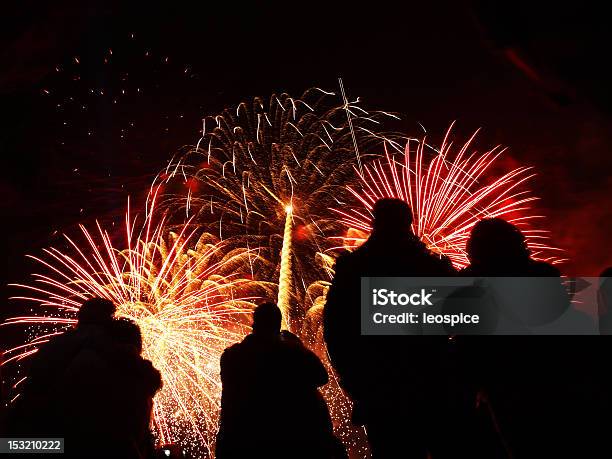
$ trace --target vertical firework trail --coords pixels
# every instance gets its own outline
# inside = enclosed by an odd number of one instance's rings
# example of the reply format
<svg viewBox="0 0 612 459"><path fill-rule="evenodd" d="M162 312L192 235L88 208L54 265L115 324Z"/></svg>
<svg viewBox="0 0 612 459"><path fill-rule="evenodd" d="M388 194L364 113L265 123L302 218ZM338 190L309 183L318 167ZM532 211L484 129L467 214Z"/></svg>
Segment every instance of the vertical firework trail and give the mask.
<svg viewBox="0 0 612 459"><path fill-rule="evenodd" d="M367 112L355 101L348 100L341 81L341 102L327 103L337 95L317 89L308 90L299 100L284 94L265 100L258 98L204 120L202 136L195 147L173 161L156 178L144 226L136 237L134 220L126 219L127 249L115 249L108 234L98 226L99 238L84 229L85 246L70 241L71 254L52 249L46 252L49 259L38 259L51 273L35 277L45 287L23 286L37 293L22 299L36 302L42 308L31 316L10 318L4 325L17 324L39 327L26 344L7 351L7 362L18 362L35 353L39 345L75 322L74 315L81 300L95 295L109 298L118 303L120 314L136 321L144 331L145 353L162 372L166 385L155 401L154 417L158 436L163 441L203 444L209 455L214 441L219 398L218 361L223 349L249 332L246 315L258 299L276 297L283 314L283 327L294 332L317 351L332 374L331 382L323 391L330 406L336 431L346 444L363 453L360 435L349 422L351 405L336 380L328 360L322 336L322 314L340 233L344 247L360 243L369 235L372 204L382 197L397 197L411 204L414 214L414 231L433 251L449 256L457 268L466 265L465 242L473 225L482 217L501 216L523 228L535 258L557 261L545 242L546 232L529 223L537 217L528 205L537 198L521 187L534 176L526 166L496 175L492 172L502 151L498 147L482 154L468 152L472 138L455 153L447 135L439 148L430 147L424 139L400 144L401 134L381 134L381 119L397 117L385 112ZM164 217L157 226L151 222L158 190L162 190L161 205Z"/></svg>
<svg viewBox="0 0 612 459"><path fill-rule="evenodd" d="M382 140L373 132L379 129L383 120L395 116L384 112L368 112L360 107L358 100L350 101L335 94L315 88L307 91L298 99L285 94L273 95L266 101L260 98L239 104L236 109L223 111L220 115L205 118L202 136L195 147L171 162L157 179L166 189L162 205L181 221L186 215L195 216L199 224L223 238L240 237L242 246L266 247L269 251L268 259L277 266L274 275L280 287L277 293L287 323L294 331L299 331L306 314L304 297L310 284L330 275L315 262L316 255L333 249L334 242L330 237L339 234L344 228L331 208L346 205L352 196L345 186L358 180L354 166L365 158L375 145L378 151ZM289 204L292 208L289 216L286 208Z"/></svg>
<svg viewBox="0 0 612 459"><path fill-rule="evenodd" d="M379 151L383 136L378 134L384 120L398 118L387 112L369 112L360 107L360 102L315 88L307 91L298 99L285 94L273 95L267 100L256 98L203 120L202 136L195 147L171 161L155 182L164 185L165 193L162 205L180 222L187 215L195 218L202 227L224 239L231 236L243 246L265 248L265 257L275 268L266 279L278 280L276 297L283 312L284 326L299 335L311 348L316 349L330 371L320 325L324 294L331 279L331 270L324 268L333 263L334 236L343 233L344 227L332 208L347 205L352 196L346 185L357 182L358 162L367 160L374 150ZM337 379L333 378L324 393L330 409L336 433L356 456L363 457L364 431L350 424L350 402L340 388Z"/></svg>
<svg viewBox="0 0 612 459"><path fill-rule="evenodd" d="M282 327L293 332L297 330L292 329L289 314L291 307L292 271L292 242L293 220L293 209L291 205L287 205L285 209L286 213L281 255L278 289L278 306L281 310L282 314Z"/></svg>

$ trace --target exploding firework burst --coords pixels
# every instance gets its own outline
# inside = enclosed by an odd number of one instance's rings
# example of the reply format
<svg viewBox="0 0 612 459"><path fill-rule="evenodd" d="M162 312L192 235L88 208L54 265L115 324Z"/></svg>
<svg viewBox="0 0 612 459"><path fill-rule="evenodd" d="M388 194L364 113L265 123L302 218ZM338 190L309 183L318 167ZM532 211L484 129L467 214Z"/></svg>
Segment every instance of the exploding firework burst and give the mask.
<svg viewBox="0 0 612 459"><path fill-rule="evenodd" d="M151 211L136 235L136 219L130 221L129 210L126 219L127 249L119 250L113 246L109 234L98 225L96 233L81 227L84 246L67 237L70 250L66 252L52 248L45 251L46 257L32 257L49 272L34 275L35 284L18 286L28 290L29 295L19 296L19 300L34 302L33 315L9 318L3 325L24 325L29 327L32 337L27 343L6 351L4 363L18 362L35 353L39 346L76 323L75 313L86 298L106 297L117 305L117 314L135 321L143 333L143 353L162 374L164 386L154 399L154 425L160 443L181 443L194 452L196 456L210 456L216 432L220 399L219 359L223 350L243 337L248 331L249 318L245 315L253 308L256 298L268 296L275 288L253 280L251 274L263 260L256 251L231 247L208 233L199 233L187 223L177 232L167 232L163 218L155 225Z"/></svg>
<svg viewBox="0 0 612 459"><path fill-rule="evenodd" d="M492 173L503 150L498 147L483 154L469 153L472 138L455 153L447 136L438 150L431 147L423 140L410 139L402 148L399 135L379 135L381 119L391 114L383 112L369 113L346 99L342 88L343 102L329 105L328 100L335 95L313 88L297 100L285 94L265 100L258 99L204 120L203 133L196 147L172 161L154 182L144 223L136 230L136 222L126 218L127 249L115 249L108 234L99 225L95 234L82 227L85 247L68 238L69 253L49 248L44 258L36 258L51 274L35 275L36 285L20 286L34 292L20 299L34 302L37 308L32 315L9 319L5 325L28 325L33 333L27 344L8 350L5 363L18 362L35 353L39 346L75 323L75 313L83 300L96 295L116 302L120 315L136 320L143 332L145 354L162 372L165 386L155 399L154 421L160 442L177 441L206 448L201 454L210 454L216 428L220 390L218 360L224 348L237 341L248 331L246 314L257 297L278 297L286 327L297 333L321 356L333 378L323 391L330 407L337 432L354 451L362 447L358 438L364 433L349 429L350 403L333 377L322 337L321 318L332 269L337 235L349 229L342 246L360 244L370 232L371 207L377 199L394 196L409 202L415 214L413 230L435 252L448 255L457 267L466 266L465 242L473 225L483 217L501 216L523 228L535 258L557 262L545 240L547 232L532 227L534 196L522 186L535 175L525 166L497 175ZM164 217L154 225L153 210L161 189ZM383 144L386 148L384 156L372 154Z"/></svg>
<svg viewBox="0 0 612 459"><path fill-rule="evenodd" d="M327 252L333 248L334 242L330 237L343 230L331 208L344 205L350 194L344 186L357 180L355 172L369 156L369 151L380 145L382 120L396 116L385 112L368 113L359 106L357 101L349 101L342 90L342 99L318 89L310 89L298 100L284 94L266 100L258 99L204 120L203 133L196 147L169 165L158 179L166 189L164 204L178 219L196 215L197 221L221 237L236 236L243 246L267 247L268 258L276 267L267 279L276 280L278 305L283 312L283 326L298 334L324 361L333 378L323 391L334 421L335 430L353 454L363 458L365 440L363 430L350 425L350 402L340 388L326 355L320 319L327 289L332 276L333 259Z"/></svg>
<svg viewBox="0 0 612 459"><path fill-rule="evenodd" d="M297 100L287 95L273 96L267 101L257 98L250 103L242 103L234 110L225 110L221 115L204 119L203 135L195 148L176 161L172 161L159 178L167 187L165 204L169 209L178 210L184 215L196 215L198 222L209 225L222 239L229 235L243 237L241 244L268 247L278 268L274 278L279 280L278 300L288 327L298 333L304 318L303 299L307 286L325 276L314 261L317 253L326 253L332 246L329 236L341 229L330 208L344 205L350 194L344 185L357 179L355 173L370 147L380 142L373 131L380 123L381 118L394 116L383 112L369 113L359 107L358 101L330 105L329 100L342 101L332 94L312 88Z"/></svg>
<svg viewBox="0 0 612 459"><path fill-rule="evenodd" d="M494 171L496 162L506 149L498 146L484 153L470 152L471 145L476 133L456 151L449 139L452 124L438 149L428 146L425 139L418 141L409 139L401 152L396 142L385 142L385 158L372 161L359 172L359 185L346 187L359 204L347 210L340 208L336 210L348 230L342 244L349 247L361 244L371 231L372 207L377 200L383 198L399 198L408 203L413 210L413 231L433 252L448 256L457 268L465 267L469 262L465 249L466 242L473 226L482 218L501 217L521 228L534 258L554 263L563 261L556 256L559 250L546 244L548 231L534 227L534 221L543 217L533 212L532 205L537 198L523 186L535 176L530 167L519 167L498 175Z"/></svg>

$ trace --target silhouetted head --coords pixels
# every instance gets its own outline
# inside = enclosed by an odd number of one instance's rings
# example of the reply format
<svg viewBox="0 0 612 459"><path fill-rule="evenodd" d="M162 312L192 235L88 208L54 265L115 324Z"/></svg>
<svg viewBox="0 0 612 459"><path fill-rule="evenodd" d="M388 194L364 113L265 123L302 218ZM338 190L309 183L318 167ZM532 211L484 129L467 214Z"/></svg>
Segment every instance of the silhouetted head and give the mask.
<svg viewBox="0 0 612 459"><path fill-rule="evenodd" d="M512 261L521 262L529 259L529 250L526 243L525 237L517 227L506 221L500 218L482 219L474 226L467 242L466 249L471 263L497 263L505 261Z"/></svg>
<svg viewBox="0 0 612 459"><path fill-rule="evenodd" d="M85 301L81 306L77 314L78 322L78 326L87 325L104 325L110 323L116 310L115 306L111 301L100 298L93 298Z"/></svg>
<svg viewBox="0 0 612 459"><path fill-rule="evenodd" d="M391 235L411 233L412 215L412 211L409 205L405 202L399 199L391 198L385 198L377 201L374 205L372 213L373 215L372 223L373 231L378 234Z"/></svg>
<svg viewBox="0 0 612 459"><path fill-rule="evenodd" d="M114 343L133 347L140 354L142 351L142 335L139 326L131 320L124 318L120 318L112 321L109 327L109 334Z"/></svg>
<svg viewBox="0 0 612 459"><path fill-rule="evenodd" d="M272 335L279 334L281 326L282 314L279 308L274 303L263 303L256 307L253 314L253 332L260 335Z"/></svg>

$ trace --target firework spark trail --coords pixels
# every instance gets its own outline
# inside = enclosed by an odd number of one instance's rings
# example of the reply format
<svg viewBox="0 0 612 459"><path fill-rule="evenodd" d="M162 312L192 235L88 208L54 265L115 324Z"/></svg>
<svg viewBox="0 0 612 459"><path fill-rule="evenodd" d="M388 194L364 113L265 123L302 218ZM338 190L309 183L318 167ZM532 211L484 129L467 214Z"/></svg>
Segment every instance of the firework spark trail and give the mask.
<svg viewBox="0 0 612 459"><path fill-rule="evenodd" d="M282 328L295 332L297 330L292 330L290 319L292 280L292 272L291 268L292 264L292 247L293 215L292 217L293 210L291 205L286 206L286 218L282 245L278 289L278 306L282 313Z"/></svg>
<svg viewBox="0 0 612 459"><path fill-rule="evenodd" d="M257 98L250 103L243 102L234 110L226 110L220 115L208 118L203 123L203 134L194 150L189 151L171 164L156 180L167 189L163 201L164 208L172 210L176 216L183 216L187 207L198 222L224 238L228 235L243 237L242 245L267 247L276 266L271 278L278 279L284 272L281 261L291 262L291 287L278 293L283 305L291 304L284 316L294 330L299 330L305 314L301 300L306 287L327 274L321 271L314 261L317 253L325 253L334 246L329 237L343 230L331 208L344 205L351 195L344 185L355 181L356 147L360 157L366 158L373 145L379 146L382 140L373 133L381 121L393 115L366 111L358 106L358 101L339 100L337 95L316 88L308 91L298 100L286 94L274 95L267 101ZM292 205L291 222L291 242L287 242L287 205Z"/></svg>
<svg viewBox="0 0 612 459"><path fill-rule="evenodd" d="M355 133L352 121L352 114L350 110L350 105L348 99L346 95L342 78L338 78L342 98L344 103L343 107L346 112L348 125L350 130L356 157L357 161L358 168L361 174L363 171L361 158L360 156L358 143L356 139Z"/></svg>
<svg viewBox="0 0 612 459"><path fill-rule="evenodd" d="M164 387L154 400L154 425L160 442L180 442L198 456L210 456L216 430L220 398L219 359L223 350L243 337L249 331L247 314L260 296L269 296L272 286L251 279L248 269L260 256L258 251L232 247L206 233L197 236L197 230L187 223L176 232L167 232L164 217L154 224L153 204L136 235L137 221L126 214L126 250L118 250L113 245L109 234L99 225L93 234L81 226L84 246L66 236L70 250L66 252L53 248L45 250L45 257L33 257L48 273L34 275L34 284L16 286L31 293L14 297L35 304L32 315L9 318L1 326L20 325L29 328L31 337L27 343L6 351L4 364L18 363L35 353L42 344L76 323L75 313L86 298L105 297L117 304L117 314L135 321L143 333L143 354L162 374Z"/></svg>
<svg viewBox="0 0 612 459"><path fill-rule="evenodd" d="M172 161L156 181L166 189L161 203L180 221L186 210L202 225L223 238L229 235L239 240L241 245L267 248L267 257L276 268L264 278L278 280L277 297L287 326L312 346L323 345L321 334L316 334L316 342L312 342L306 322L314 324L319 316L307 306L318 300L321 309L324 298L309 287L319 285L322 279L331 280L332 271L320 265L333 265L333 258L327 254L336 243L329 237L339 234L344 228L330 208L344 205L352 196L344 186L359 179L354 170L357 158L366 160L375 146L377 153L384 137L378 133L383 119L398 118L390 113L366 111L358 106L358 101L338 100L338 95L315 88L306 92L299 100L286 95L274 95L267 101L258 98L202 122L202 135L194 149ZM324 391L336 429L349 448L360 456L364 441L363 432L354 432L350 425L350 404L334 378Z"/></svg>
<svg viewBox="0 0 612 459"><path fill-rule="evenodd" d="M449 255L457 267L468 262L463 248L471 226L482 216L504 216L526 229L530 246L540 259L551 249L539 240L545 233L526 226L533 217L528 206L535 198L519 188L532 177L529 168L519 168L490 181L490 171L503 150L496 148L482 155L468 152L472 138L455 154L447 134L439 150L414 139L380 133L380 119L397 117L385 112L368 113L355 102L349 102L341 82L342 104L326 105L327 98L337 95L317 89L309 90L299 99L274 95L266 102L259 98L202 121L202 135L195 148L173 159L154 181L142 227L136 232L136 220L126 215L127 250L115 250L108 235L99 225L94 235L82 228L86 243L83 247L69 239L71 255L50 248L45 259L36 259L52 273L35 277L42 287L25 286L37 295L24 298L59 313L10 319L7 324L67 326L74 323L74 314L83 298L96 295L118 302L120 314L135 320L143 330L146 354L162 372L166 383L154 406L155 422L160 440L203 443L210 449L216 425L219 392L218 361L223 348L240 339L247 329L242 315L251 309L255 290L267 298L277 295L286 325L298 333L326 359L321 331L321 316L327 286L332 272L335 237L348 227L344 245L362 241L369 234L372 204L380 197L398 197L407 201L415 211L414 230L432 250ZM347 426L351 406L334 378L325 392L336 425ZM9 350L9 361L18 362L35 352L51 335L37 334L27 345ZM160 192L164 218L155 225L152 217ZM205 232L198 239L194 223L200 228L219 234L218 239ZM259 282L254 279L278 279L278 284ZM392 149L379 156L381 144ZM347 203L356 200L356 206L346 210ZM416 141L416 152L409 147Z"/></svg>
<svg viewBox="0 0 612 459"><path fill-rule="evenodd" d="M415 150L411 149L411 141L406 142L404 152L398 152L396 146L392 145L392 152L385 143L385 158L373 161L364 166L363 173L359 173L360 185L347 187L359 205L347 210L336 209L348 231L346 237L341 238L344 246L350 247L362 243L371 231L371 213L374 203L380 198L399 198L408 203L413 210L413 231L434 252L448 256L457 268L465 267L469 262L464 248L472 227L482 218L502 217L521 228L534 258L554 263L562 261L556 254L560 250L547 245L548 231L532 227L532 221L543 217L532 212L531 204L538 198L522 187L535 176L530 167L519 167L501 175L491 178L491 171L505 149L496 147L482 154L468 153L476 133L454 154L449 138L452 124L439 149L434 149L429 158L426 140L418 141Z"/></svg>

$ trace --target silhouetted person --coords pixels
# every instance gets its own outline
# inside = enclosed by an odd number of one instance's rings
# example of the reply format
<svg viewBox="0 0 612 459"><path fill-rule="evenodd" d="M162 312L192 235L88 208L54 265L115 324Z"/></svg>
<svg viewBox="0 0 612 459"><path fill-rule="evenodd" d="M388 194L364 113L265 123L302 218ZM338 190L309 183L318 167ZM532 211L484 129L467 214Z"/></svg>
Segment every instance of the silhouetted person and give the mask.
<svg viewBox="0 0 612 459"><path fill-rule="evenodd" d="M162 385L160 373L152 366L151 362L141 357L142 339L139 327L127 319L117 319L108 325L106 339L87 342L70 363L62 379L60 398L64 407L63 413L67 421L66 434L67 449L69 438L72 444L70 452L74 458L83 455L90 457L139 458L152 453L152 447L149 442L149 428L153 397ZM95 451L91 451L92 444L96 445Z"/></svg>
<svg viewBox="0 0 612 459"><path fill-rule="evenodd" d="M76 327L55 338L41 348L32 362L31 370L12 424L12 435L24 437L65 437L65 456L72 458L145 458L152 453L148 432L153 396L161 386L160 374L149 362L141 358L142 342L139 328L135 324L124 319L114 320L115 307L111 301L96 298L85 302L78 311L78 322Z"/></svg>
<svg viewBox="0 0 612 459"><path fill-rule="evenodd" d="M318 386L307 380L302 381L296 381L297 386L293 394L296 399L295 409L300 415L300 422L304 438L319 445L323 456L338 459L342 459L347 457L345 448L333 433L333 424L326 401L318 390ZM295 348L296 353L301 353L307 361L317 357L314 353L307 349L299 338L287 330L282 330L280 339L286 344ZM320 382L325 381L322 385L327 382L327 372L324 379L322 373Z"/></svg>
<svg viewBox="0 0 612 459"><path fill-rule="evenodd" d="M78 310L76 327L68 330L52 339L47 343L41 346L37 353L31 358L28 378L24 383L22 394L11 411L9 429L12 435L44 437L61 436L64 432L64 418L62 414L62 406L58 399L59 385L64 372L72 360L88 341L99 339L106 333L106 328L112 321L115 310L114 304L106 299L94 298L85 301Z"/></svg>
<svg viewBox="0 0 612 459"><path fill-rule="evenodd" d="M499 322L498 333L515 334L529 334L536 330L540 334L561 334L568 333L567 326L572 325L576 328L590 328L584 322L582 315L570 307L570 301L567 290L561 285L559 269L548 263L531 259L525 236L517 227L500 218L482 219L474 226L466 245L470 265L460 273L465 276L488 277L483 285L488 285L496 295L496 306L499 310Z"/></svg>
<svg viewBox="0 0 612 459"><path fill-rule="evenodd" d="M466 245L466 250L471 264L461 273L468 276L511 277L560 277L560 271L550 264L545 262L533 260L530 256L525 237L517 227L500 218L482 219L474 226Z"/></svg>
<svg viewBox="0 0 612 459"><path fill-rule="evenodd" d="M220 459L257 457L276 458L332 458L329 439L325 434L328 428L325 420L320 419L322 406L316 402L314 391L328 381L327 372L316 355L304 347L295 336L280 333L281 313L276 304L264 303L256 308L253 315L253 332L242 341L226 349L221 358L222 395L220 425L217 441L216 457Z"/></svg>
<svg viewBox="0 0 612 459"><path fill-rule="evenodd" d="M462 356L470 362L475 385L480 388L493 409L500 429L515 457L592 457L586 453L593 444L585 434L584 426L588 424L592 403L586 393L592 392L585 380L590 372L589 354L576 338L565 336L467 336L458 338ZM517 227L499 218L481 220L475 225L466 246L471 265L461 272L465 276L486 277L485 283L496 298L489 303L498 309L498 330L510 330L510 335L551 334L564 334L566 325L587 328L593 322L571 307L568 294L561 282L559 270L550 264L532 259L525 237Z"/></svg>
<svg viewBox="0 0 612 459"><path fill-rule="evenodd" d="M373 210L372 233L366 242L352 253L343 254L336 262L335 273L324 310L324 334L332 363L338 373L342 386L354 402L353 422L365 425L374 458L400 457L425 458L429 452L435 457L459 457L451 452L445 453L445 447L461 450L449 426L455 423L448 384L447 359L447 336L360 336L360 297L362 276L441 277L455 275L450 260L432 254L411 230L412 216L410 207L399 199L383 199L375 203Z"/></svg>

